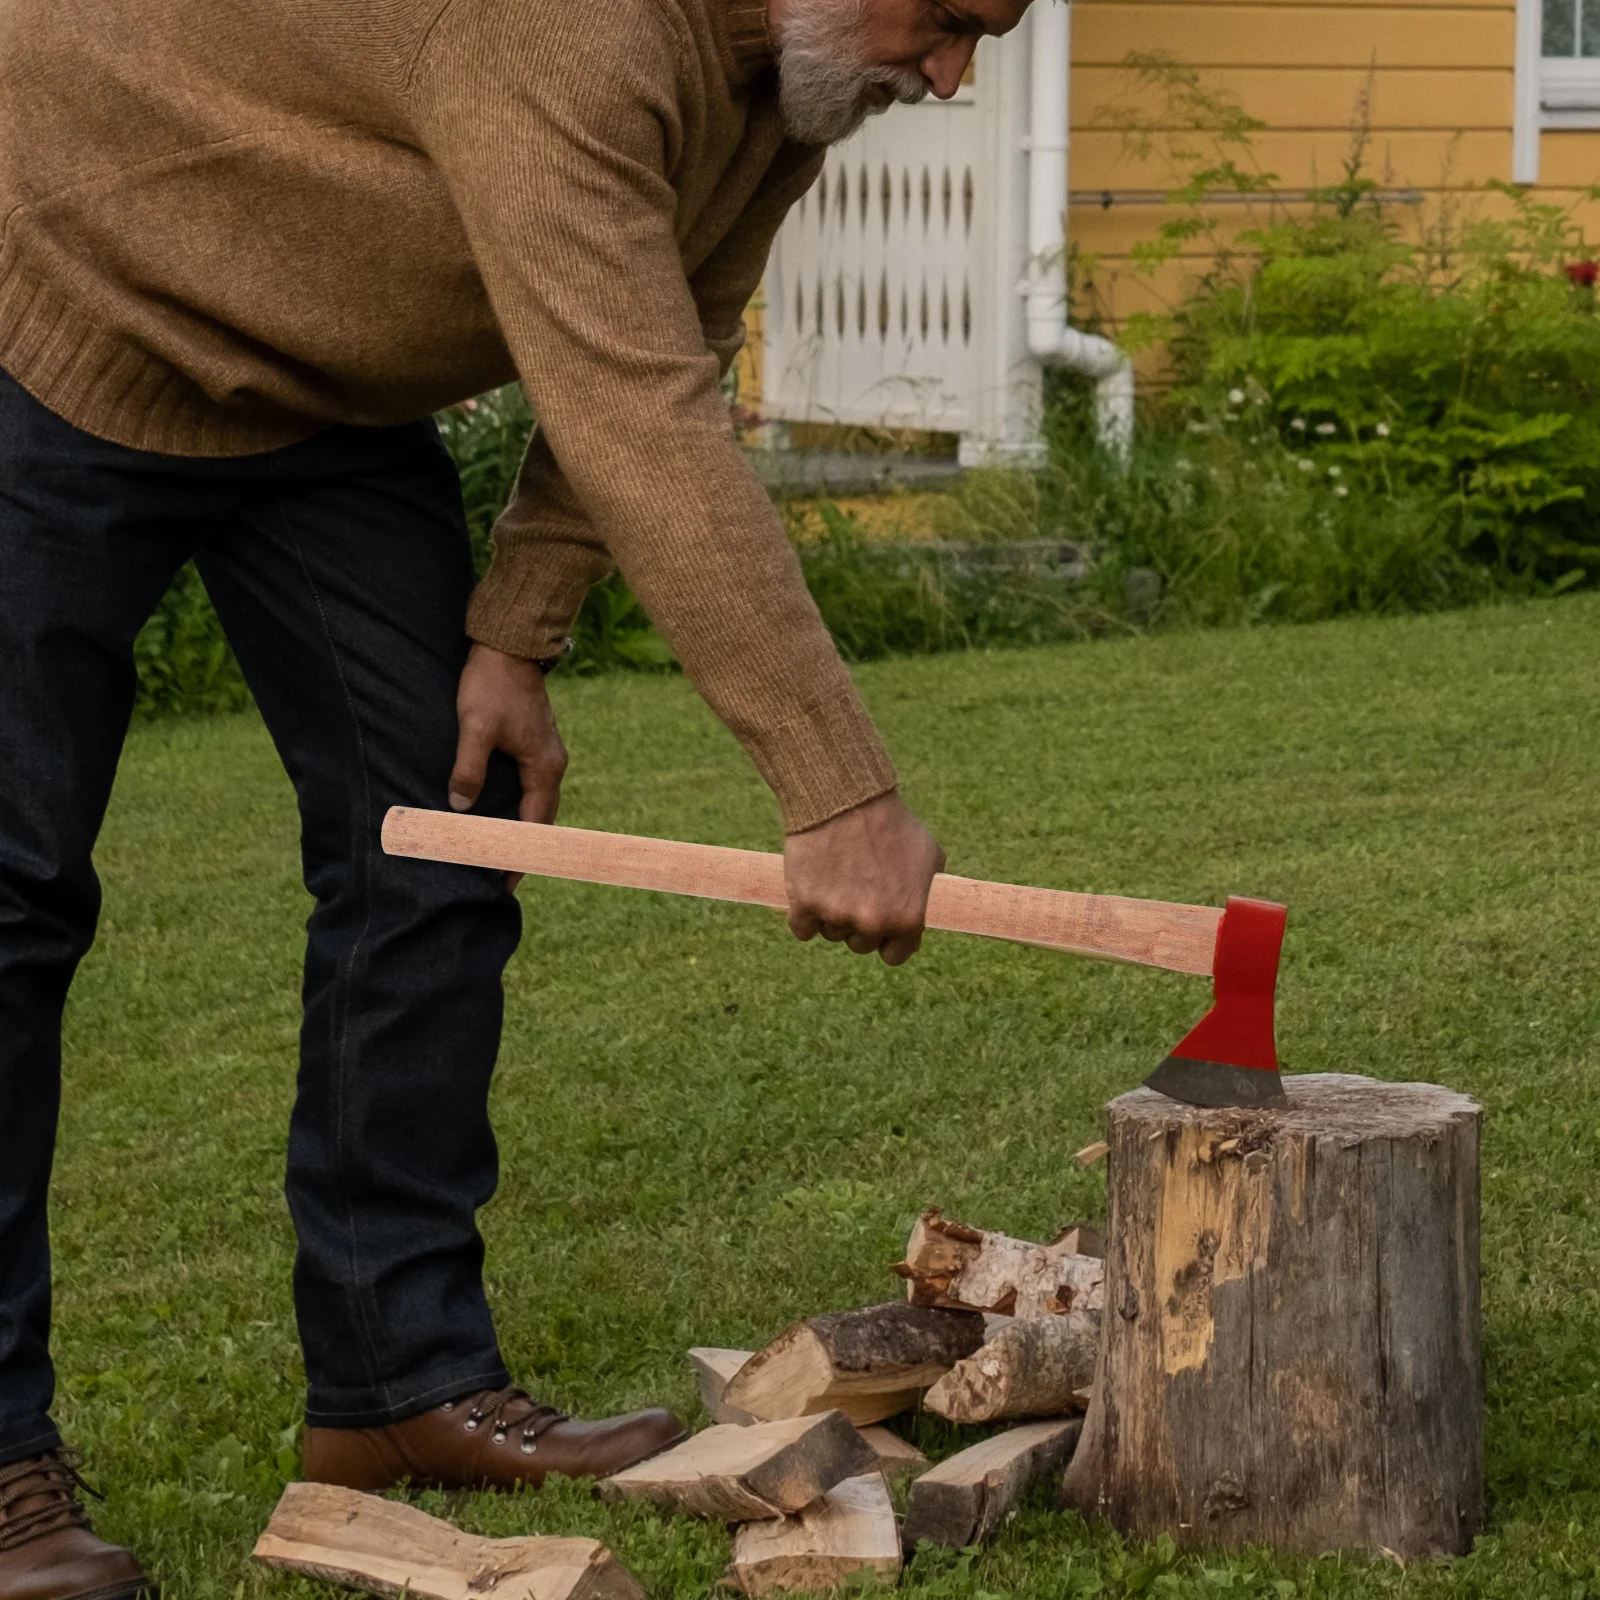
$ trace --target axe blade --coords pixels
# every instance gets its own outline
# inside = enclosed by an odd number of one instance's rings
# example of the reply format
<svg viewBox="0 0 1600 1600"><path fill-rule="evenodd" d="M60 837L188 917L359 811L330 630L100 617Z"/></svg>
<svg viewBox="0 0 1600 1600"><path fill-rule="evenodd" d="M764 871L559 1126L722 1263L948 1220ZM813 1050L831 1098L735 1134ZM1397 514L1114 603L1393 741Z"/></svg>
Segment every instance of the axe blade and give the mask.
<svg viewBox="0 0 1600 1600"><path fill-rule="evenodd" d="M1281 1107L1287 1103L1279 1071L1274 1028L1275 992L1287 912L1282 904L1230 896L1218 928L1213 972L1215 1000L1210 1010L1145 1081L1146 1086L1175 1099L1201 1107Z"/></svg>

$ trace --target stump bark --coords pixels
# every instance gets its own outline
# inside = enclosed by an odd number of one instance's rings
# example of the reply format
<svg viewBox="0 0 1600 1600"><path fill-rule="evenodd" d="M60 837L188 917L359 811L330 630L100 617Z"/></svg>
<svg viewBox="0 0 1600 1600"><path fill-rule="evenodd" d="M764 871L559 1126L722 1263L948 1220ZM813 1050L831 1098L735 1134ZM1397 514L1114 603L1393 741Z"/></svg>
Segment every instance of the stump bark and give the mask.
<svg viewBox="0 0 1600 1600"><path fill-rule="evenodd" d="M1101 1364L1082 1439L1063 1480L1063 1501L1141 1538L1168 1533L1183 1547L1232 1547L1254 1542L1307 1553L1361 1547L1409 1556L1467 1551L1482 1520L1482 1425L1479 1272L1479 1107L1467 1097L1427 1084L1390 1084L1339 1074L1288 1077L1288 1107L1274 1111L1198 1110L1143 1089L1116 1099L1108 1110L1110 1215Z"/></svg>

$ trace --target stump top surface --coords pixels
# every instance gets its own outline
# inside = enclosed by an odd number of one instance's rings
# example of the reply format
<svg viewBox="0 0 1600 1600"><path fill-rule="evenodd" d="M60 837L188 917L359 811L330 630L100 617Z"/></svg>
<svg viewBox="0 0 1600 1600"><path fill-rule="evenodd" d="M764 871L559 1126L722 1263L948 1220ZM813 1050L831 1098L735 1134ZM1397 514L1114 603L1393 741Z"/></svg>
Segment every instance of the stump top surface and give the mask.
<svg viewBox="0 0 1600 1600"><path fill-rule="evenodd" d="M1113 1121L1129 1119L1156 1127L1258 1128L1356 1141L1415 1137L1437 1132L1459 1120L1480 1118L1482 1108L1470 1097L1438 1085L1423 1083L1392 1083L1348 1074L1285 1074L1282 1081L1288 1100L1287 1108L1196 1108L1143 1087L1114 1099L1108 1108Z"/></svg>

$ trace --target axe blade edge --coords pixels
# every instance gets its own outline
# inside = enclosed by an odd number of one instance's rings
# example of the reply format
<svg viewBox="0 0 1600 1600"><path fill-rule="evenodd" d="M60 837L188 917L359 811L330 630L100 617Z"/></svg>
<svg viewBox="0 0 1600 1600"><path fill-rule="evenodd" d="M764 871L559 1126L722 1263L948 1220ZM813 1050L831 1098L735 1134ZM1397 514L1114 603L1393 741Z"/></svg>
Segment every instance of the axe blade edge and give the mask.
<svg viewBox="0 0 1600 1600"><path fill-rule="evenodd" d="M1144 1081L1145 1086L1175 1100L1203 1108L1281 1109L1287 1106L1288 1101L1279 1071L1169 1055Z"/></svg>

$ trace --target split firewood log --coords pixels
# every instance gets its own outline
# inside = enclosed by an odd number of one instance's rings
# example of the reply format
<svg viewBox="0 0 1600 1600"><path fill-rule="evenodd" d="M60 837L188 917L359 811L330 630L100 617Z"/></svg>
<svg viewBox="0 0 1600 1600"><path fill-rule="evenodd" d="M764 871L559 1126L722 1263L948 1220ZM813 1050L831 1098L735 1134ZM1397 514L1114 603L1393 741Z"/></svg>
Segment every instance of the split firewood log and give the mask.
<svg viewBox="0 0 1600 1600"><path fill-rule="evenodd" d="M596 1491L606 1500L644 1499L668 1509L730 1522L770 1519L797 1513L845 1479L874 1470L875 1453L841 1411L745 1426L715 1425L678 1446L600 1482Z"/></svg>
<svg viewBox="0 0 1600 1600"><path fill-rule="evenodd" d="M1082 1394L1093 1381L1100 1340L1101 1312L1076 1310L1065 1315L1014 1319L1005 1329L936 1383L924 1397L925 1408L961 1425L1008 1419L1063 1416L1083 1408Z"/></svg>
<svg viewBox="0 0 1600 1600"><path fill-rule="evenodd" d="M957 1550L986 1541L998 1530L1006 1516L1033 1483L1056 1468L1072 1454L1082 1427L1080 1419L1032 1423L991 1437L944 1461L920 1477L912 1488L904 1525L905 1551L913 1554L922 1540Z"/></svg>
<svg viewBox="0 0 1600 1600"><path fill-rule="evenodd" d="M252 1554L262 1565L377 1595L423 1600L596 1600L645 1600L645 1592L605 1546L586 1538L532 1537L493 1539L469 1535L410 1506L331 1485L290 1482Z"/></svg>
<svg viewBox="0 0 1600 1600"><path fill-rule="evenodd" d="M901 1539L887 1483L878 1472L845 1480L795 1517L746 1524L735 1530L729 1580L745 1595L832 1591L861 1574L872 1574L877 1584L887 1587L894 1585L902 1565Z"/></svg>
<svg viewBox="0 0 1600 1600"><path fill-rule="evenodd" d="M928 1458L914 1446L883 1426L873 1425L858 1430L876 1455L878 1468L887 1481L892 1483L905 1479L913 1479L930 1468Z"/></svg>
<svg viewBox="0 0 1600 1600"><path fill-rule="evenodd" d="M1075 1224L1064 1229L1052 1243L1052 1247L1071 1253L1103 1260L1106 1253L1103 1235L1100 1229L1088 1224Z"/></svg>
<svg viewBox="0 0 1600 1600"><path fill-rule="evenodd" d="M841 1408L854 1424L866 1425L915 1407L923 1392L961 1360L975 1352L984 1341L983 1317L968 1312L917 1307L897 1302L857 1311L822 1315L795 1324L738 1368L722 1392L721 1404L765 1421Z"/></svg>
<svg viewBox="0 0 1600 1600"><path fill-rule="evenodd" d="M1042 1245L974 1228L949 1220L937 1209L926 1212L913 1227L905 1260L890 1269L907 1281L909 1302L915 1306L951 1307L1026 1317L1100 1308L1103 1300L1104 1261L1081 1251L1090 1229L1070 1228L1053 1243Z"/></svg>
<svg viewBox="0 0 1600 1600"><path fill-rule="evenodd" d="M702 1404L713 1423L724 1424L749 1425L758 1419L726 1403L725 1396L728 1385L736 1374L752 1358L752 1351L715 1347L693 1347L688 1352L691 1369L695 1376Z"/></svg>

